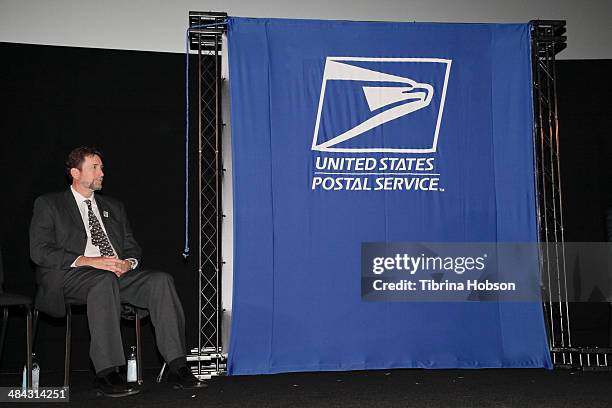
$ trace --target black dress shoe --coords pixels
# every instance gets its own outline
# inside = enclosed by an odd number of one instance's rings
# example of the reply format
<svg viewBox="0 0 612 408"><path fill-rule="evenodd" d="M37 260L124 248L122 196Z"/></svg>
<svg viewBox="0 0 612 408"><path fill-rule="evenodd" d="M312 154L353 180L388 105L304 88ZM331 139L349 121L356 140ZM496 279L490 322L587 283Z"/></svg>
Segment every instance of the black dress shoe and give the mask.
<svg viewBox="0 0 612 408"><path fill-rule="evenodd" d="M96 377L95 384L101 394L110 397L121 397L138 394L140 390L130 385L126 384L125 380L116 372L112 372L103 377Z"/></svg>
<svg viewBox="0 0 612 408"><path fill-rule="evenodd" d="M200 388L204 388L208 386L207 384L201 381L197 377L196 378L188 367L184 366L184 367L179 368L177 372L170 372L168 376L168 382L174 384L175 388L190 389Z"/></svg>

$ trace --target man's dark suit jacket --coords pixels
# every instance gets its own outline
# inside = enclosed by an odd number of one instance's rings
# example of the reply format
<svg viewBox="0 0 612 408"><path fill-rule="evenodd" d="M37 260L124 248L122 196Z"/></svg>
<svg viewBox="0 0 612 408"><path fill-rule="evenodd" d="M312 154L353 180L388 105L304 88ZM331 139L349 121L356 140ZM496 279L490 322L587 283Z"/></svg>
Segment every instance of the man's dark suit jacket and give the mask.
<svg viewBox="0 0 612 408"><path fill-rule="evenodd" d="M44 195L36 198L30 229L30 257L37 267L36 273L37 291L35 302L36 307L51 316L60 317L65 314L65 306L63 290L64 275L78 256L83 255L86 247L87 235L77 204L70 189L66 191ZM95 194L95 198L101 218L111 243L120 259L135 258L140 264L141 250L134 237L128 222L124 206L114 199Z"/></svg>

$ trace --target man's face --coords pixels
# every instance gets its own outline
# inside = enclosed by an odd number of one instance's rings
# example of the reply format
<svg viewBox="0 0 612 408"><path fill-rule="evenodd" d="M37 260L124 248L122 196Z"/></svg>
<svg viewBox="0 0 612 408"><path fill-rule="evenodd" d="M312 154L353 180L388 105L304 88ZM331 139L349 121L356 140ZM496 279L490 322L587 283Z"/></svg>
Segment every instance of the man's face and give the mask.
<svg viewBox="0 0 612 408"><path fill-rule="evenodd" d="M98 191L102 189L103 177L104 176L103 169L103 165L102 161L98 155L90 155L92 156L87 156L82 164L81 169L72 169L73 180L77 182L82 187L94 191Z"/></svg>

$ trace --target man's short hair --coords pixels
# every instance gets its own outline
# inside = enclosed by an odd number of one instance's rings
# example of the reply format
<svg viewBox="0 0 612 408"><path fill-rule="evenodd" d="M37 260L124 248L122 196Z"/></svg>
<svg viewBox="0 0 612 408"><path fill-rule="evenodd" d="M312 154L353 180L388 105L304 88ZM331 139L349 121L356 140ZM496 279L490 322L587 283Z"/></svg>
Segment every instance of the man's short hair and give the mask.
<svg viewBox="0 0 612 408"><path fill-rule="evenodd" d="M74 149L70 152L65 163L67 175L69 180L72 181L72 177L69 171L73 168L81 169L86 157L96 155L103 159L102 153L95 147L82 146Z"/></svg>

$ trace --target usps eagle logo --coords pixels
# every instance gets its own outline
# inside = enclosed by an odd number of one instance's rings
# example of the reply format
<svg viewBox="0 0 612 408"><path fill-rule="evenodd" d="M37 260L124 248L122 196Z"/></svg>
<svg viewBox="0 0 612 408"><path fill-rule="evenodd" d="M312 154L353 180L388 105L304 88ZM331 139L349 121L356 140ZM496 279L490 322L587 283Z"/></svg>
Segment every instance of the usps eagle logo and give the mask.
<svg viewBox="0 0 612 408"><path fill-rule="evenodd" d="M326 57L312 144L312 150L326 152L371 152L426 153L436 152L452 60L433 58L377 58L355 57Z"/></svg>

